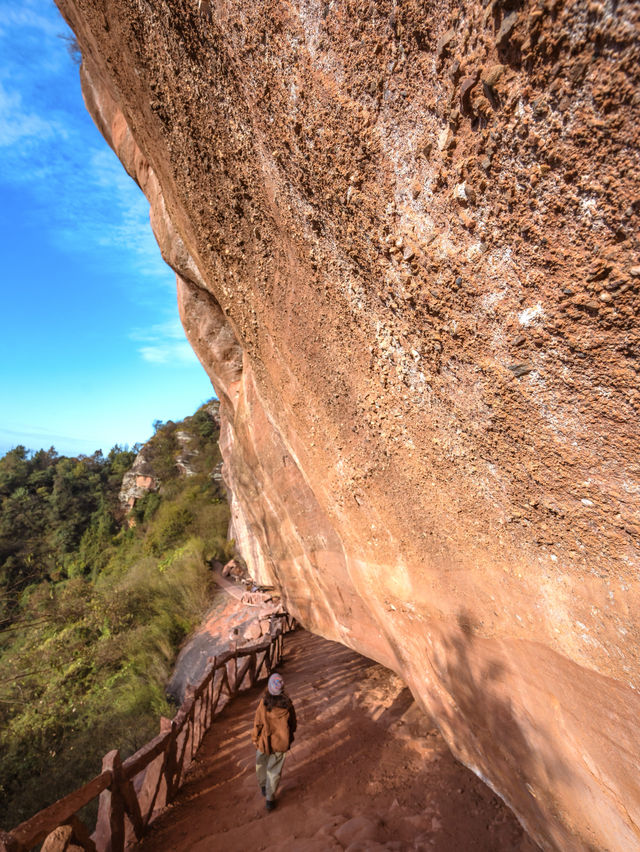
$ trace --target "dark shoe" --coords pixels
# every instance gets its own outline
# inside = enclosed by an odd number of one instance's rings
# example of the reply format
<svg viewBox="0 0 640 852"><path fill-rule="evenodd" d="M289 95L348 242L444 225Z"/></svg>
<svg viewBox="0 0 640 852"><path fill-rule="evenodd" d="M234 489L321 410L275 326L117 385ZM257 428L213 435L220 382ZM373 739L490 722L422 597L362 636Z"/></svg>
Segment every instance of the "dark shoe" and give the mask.
<svg viewBox="0 0 640 852"><path fill-rule="evenodd" d="M267 800L266 803L266 810L270 812L271 811L273 811L276 807L276 801L272 800Z"/></svg>
<svg viewBox="0 0 640 852"><path fill-rule="evenodd" d="M266 797L266 788L265 786L261 786L260 789L263 797Z"/></svg>

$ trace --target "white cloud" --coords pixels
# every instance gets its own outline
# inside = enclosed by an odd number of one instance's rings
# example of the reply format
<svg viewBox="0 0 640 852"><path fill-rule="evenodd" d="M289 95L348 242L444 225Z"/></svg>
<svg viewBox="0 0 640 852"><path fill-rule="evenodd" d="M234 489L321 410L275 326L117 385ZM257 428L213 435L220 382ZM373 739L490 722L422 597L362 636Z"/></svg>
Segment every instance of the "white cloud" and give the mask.
<svg viewBox="0 0 640 852"><path fill-rule="evenodd" d="M16 258L26 251L37 252L44 268L49 257L54 265L52 282L41 272L25 283L34 296L46 289L40 326L31 320L22 328L22 316L8 311L5 326L11 324L4 351L13 353L11 341L27 339L37 331L38 351L56 353L38 393L30 358L20 358L0 383L0 392L11 404L0 401L0 452L17 442L48 446L52 441L60 451L92 450L148 435L152 419L177 416L210 391L207 378L187 342L177 319L166 324L166 317L176 317L175 276L161 258L150 227L147 201L101 138L82 103L78 71L67 48L74 38L51 0L0 0L0 193L17 224ZM80 315L82 332L91 329L90 344L75 339ZM45 405L42 400L51 387L57 389ZM41 430L42 411L46 411L47 431ZM7 422L10 412L25 423ZM134 322L146 330L129 333ZM106 395L113 401L102 408ZM62 401L58 388L66 388ZM90 401L87 395L100 388ZM38 316L39 300L33 307ZM73 436L76 429L84 439Z"/></svg>
<svg viewBox="0 0 640 852"><path fill-rule="evenodd" d="M51 121L44 119L36 113L25 109L22 102L22 96L17 92L8 92L0 79L0 147L14 146L20 141L23 157L25 152L24 145L28 139L39 144L58 135L66 138L67 134L65 128L56 121Z"/></svg>
<svg viewBox="0 0 640 852"><path fill-rule="evenodd" d="M27 190L39 207L54 211L45 238L72 254L82 252L100 257L102 263L118 258L113 267L127 265L126 297L149 307L156 303L166 307L168 294L174 295L174 276L162 259L150 227L147 201L115 156L99 139L88 115L78 108L79 97L77 72L60 41L73 35L53 5L26 1L19 10L0 1L0 182Z"/></svg>
<svg viewBox="0 0 640 852"><path fill-rule="evenodd" d="M157 324L148 329L138 329L131 333L131 339L145 345L138 347L138 352L145 361L155 364L178 366L192 366L198 363L195 355L185 336L184 331L179 321L175 319L165 323Z"/></svg>
<svg viewBox="0 0 640 852"><path fill-rule="evenodd" d="M181 366L186 365L190 366L198 362L190 345L186 341L182 343L167 343L140 347L138 351L143 359L149 363L167 365Z"/></svg>
<svg viewBox="0 0 640 852"><path fill-rule="evenodd" d="M100 189L116 202L115 221L108 228L103 228L98 238L99 244L103 246L127 246L137 257L136 272L146 276L158 276L168 283L173 294L174 288L174 277L163 260L149 222L149 206L145 197L126 172L116 156L109 149L92 151L90 158L90 172L96 190Z"/></svg>
<svg viewBox="0 0 640 852"><path fill-rule="evenodd" d="M0 37L10 33L14 28L28 28L38 30L39 34L51 37L59 37L63 25L59 17L48 17L39 13L34 10L33 4L24 3L21 9L1 6L2 15L0 19Z"/></svg>

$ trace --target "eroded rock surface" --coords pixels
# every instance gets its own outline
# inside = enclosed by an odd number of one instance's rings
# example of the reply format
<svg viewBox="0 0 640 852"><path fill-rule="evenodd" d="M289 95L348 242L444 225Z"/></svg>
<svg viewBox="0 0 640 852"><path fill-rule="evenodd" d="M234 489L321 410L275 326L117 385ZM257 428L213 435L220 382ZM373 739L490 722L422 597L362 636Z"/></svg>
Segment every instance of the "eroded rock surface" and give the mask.
<svg viewBox="0 0 640 852"><path fill-rule="evenodd" d="M144 445L136 457L131 469L124 474L121 489L119 493L119 500L123 508L128 512L132 510L137 500L143 497L150 492L157 491L160 482L147 455Z"/></svg>
<svg viewBox="0 0 640 852"><path fill-rule="evenodd" d="M562 849L640 849L638 580L640 517L638 309L640 282L638 173L640 9L632 0L519 2L244 0L57 0L82 45L85 101L102 132L150 199L152 224L165 258L177 272L180 313L189 337L221 400L222 444L237 542L256 579L281 586L288 608L307 628L348 645L398 671L437 723L455 754L499 791L540 845Z"/></svg>

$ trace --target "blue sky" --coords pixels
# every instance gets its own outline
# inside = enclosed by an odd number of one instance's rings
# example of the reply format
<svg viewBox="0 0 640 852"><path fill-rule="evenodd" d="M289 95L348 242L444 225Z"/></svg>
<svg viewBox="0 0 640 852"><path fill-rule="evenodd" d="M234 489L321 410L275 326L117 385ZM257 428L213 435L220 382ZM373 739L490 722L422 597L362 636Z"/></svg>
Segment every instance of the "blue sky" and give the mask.
<svg viewBox="0 0 640 852"><path fill-rule="evenodd" d="M88 453L148 439L154 420L182 419L214 394L209 381L187 342L178 319L174 275L163 262L150 229L147 201L99 134L83 105L77 69L67 47L70 30L50 0L0 0L0 270L1 280L0 343L0 454L20 443L33 450L53 444L62 454Z"/></svg>

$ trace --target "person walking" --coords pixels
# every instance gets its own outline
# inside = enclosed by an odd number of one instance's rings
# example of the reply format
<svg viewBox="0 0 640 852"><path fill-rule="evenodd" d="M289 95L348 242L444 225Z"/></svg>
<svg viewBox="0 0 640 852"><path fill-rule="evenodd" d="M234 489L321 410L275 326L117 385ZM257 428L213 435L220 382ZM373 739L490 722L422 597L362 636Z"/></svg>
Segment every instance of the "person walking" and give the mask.
<svg viewBox="0 0 640 852"><path fill-rule="evenodd" d="M296 715L292 701L284 691L284 681L280 674L274 672L269 678L267 688L257 707L252 735L252 741L257 749L256 760L256 771L258 783L262 793L266 798L266 809L271 812L276 806L275 797L286 755L292 744L297 725Z"/></svg>

